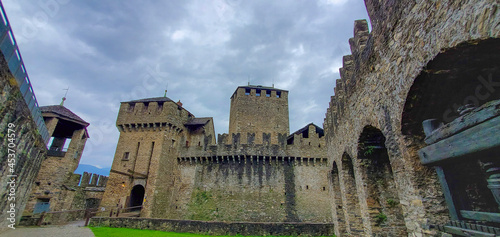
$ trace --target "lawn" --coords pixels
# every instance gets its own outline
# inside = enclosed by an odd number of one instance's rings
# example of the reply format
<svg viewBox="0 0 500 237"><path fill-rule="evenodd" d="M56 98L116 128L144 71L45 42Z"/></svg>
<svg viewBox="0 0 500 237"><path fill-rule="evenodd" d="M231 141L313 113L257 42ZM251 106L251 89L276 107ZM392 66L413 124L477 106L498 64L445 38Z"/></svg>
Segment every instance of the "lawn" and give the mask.
<svg viewBox="0 0 500 237"><path fill-rule="evenodd" d="M206 237L207 235L194 234L188 233L182 233L168 232L149 230L144 230L124 228L99 227L88 227L92 230L96 237L120 237L124 236L143 237Z"/></svg>

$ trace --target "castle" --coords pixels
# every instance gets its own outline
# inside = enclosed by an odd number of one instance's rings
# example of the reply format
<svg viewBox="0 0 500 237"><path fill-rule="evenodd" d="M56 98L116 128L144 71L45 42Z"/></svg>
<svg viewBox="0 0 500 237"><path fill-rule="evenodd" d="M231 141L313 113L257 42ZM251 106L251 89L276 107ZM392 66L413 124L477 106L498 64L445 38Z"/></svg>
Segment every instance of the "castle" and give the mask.
<svg viewBox="0 0 500 237"><path fill-rule="evenodd" d="M197 220L334 223L336 236L500 236L500 178L498 156L500 149L500 77L500 19L497 0L478 1L381 1L365 0L372 28L369 32L367 20L355 21L354 37L349 40L352 54L344 56L343 63L323 124L324 130L312 123L288 135L288 91L258 86L241 86L231 96L230 133L220 135L216 144L212 118L196 117L179 104L165 97L128 101L121 104L117 122L120 135L111 173L101 206L142 206L141 216L191 220ZM25 124L25 129L18 130L19 164L15 170L25 182L20 183L17 205L22 209L45 154L43 124L33 111L32 96L25 96L29 86L22 71L10 66L20 64L6 63L16 58L8 47L2 47L0 87L5 91L0 97L6 106L0 110L3 117L2 132L7 133L7 123ZM110 225L120 222L122 218L103 219ZM9 173L3 169L2 183L5 187ZM138 218L126 220L126 224L143 222ZM166 221L155 222L161 229ZM1 210L10 210L6 201Z"/></svg>
<svg viewBox="0 0 500 237"><path fill-rule="evenodd" d="M167 99L148 99L122 103L117 123L121 133L113 166L116 172L110 176L114 188L106 191L107 205L126 205L135 185L146 185L143 216L209 220L252 220L275 221L334 222L336 235L367 236L468 236L472 235L493 236L500 234L500 192L498 155L500 147L498 125L499 105L500 20L497 1L379 1L365 0L371 22L371 32L366 20L355 21L354 37L349 40L351 54L343 57L343 64L323 123L324 131L312 124L287 137L284 129L285 124L278 104L266 107L257 100L274 99L278 91L255 87L239 87L231 99L230 134L219 136L219 144L215 145L211 118L195 118L180 106ZM178 114L167 121L156 120L154 114L166 110L165 114ZM262 114L276 114L277 120L268 119L269 125L258 121ZM124 158L142 160L133 164ZM250 205L245 207L243 200L251 200ZM320 150L326 146L326 155ZM282 91L282 98L286 98L286 92ZM162 130L167 136L158 135Z"/></svg>
<svg viewBox="0 0 500 237"><path fill-rule="evenodd" d="M220 221L308 222L331 223L331 218L327 175L329 171L327 164L324 134L324 130L312 123L289 135L288 101L288 91L270 87L248 85L238 87L231 97L229 134L220 134L216 145L213 121L212 117L196 117L184 108L180 102L176 102L166 97L151 98L122 102L120 108L116 124L120 134L107 188L100 206L119 206L126 207L143 206L140 216L173 219L207 220Z"/></svg>

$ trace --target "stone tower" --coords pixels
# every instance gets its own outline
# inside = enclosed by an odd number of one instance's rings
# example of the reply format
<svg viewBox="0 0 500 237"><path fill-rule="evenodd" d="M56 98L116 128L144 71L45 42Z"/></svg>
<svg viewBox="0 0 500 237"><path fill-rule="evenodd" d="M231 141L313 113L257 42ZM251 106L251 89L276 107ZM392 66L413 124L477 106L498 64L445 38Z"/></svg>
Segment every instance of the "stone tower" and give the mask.
<svg viewBox="0 0 500 237"><path fill-rule="evenodd" d="M78 116L62 105L55 105L39 107L51 137L48 147L47 158L43 161L39 172L36 179L27 205L25 211L29 213L40 213L44 211L57 211L65 209L70 209L74 193L68 188L68 184L72 182L72 176L79 163L86 141L89 137L87 130L89 124Z"/></svg>
<svg viewBox="0 0 500 237"><path fill-rule="evenodd" d="M268 87L248 85L249 86L239 86L231 97L230 119L229 126L229 135L241 133L239 134L244 137L240 141L247 141L245 135L255 136L255 143L260 144L263 140L263 134L270 135L272 144L278 144L278 134L289 134L288 92L288 91L279 89L272 87Z"/></svg>
<svg viewBox="0 0 500 237"><path fill-rule="evenodd" d="M192 114L182 107L182 103L173 101L167 97L158 97L130 101L121 103L116 124L120 135L106 190L100 206L111 206L134 207L143 205L141 215L147 217L158 212L166 212L169 208L171 201L168 197L172 197L172 184L178 175L176 167L179 148L192 146L199 147L215 144L215 135L211 118L196 118Z"/></svg>

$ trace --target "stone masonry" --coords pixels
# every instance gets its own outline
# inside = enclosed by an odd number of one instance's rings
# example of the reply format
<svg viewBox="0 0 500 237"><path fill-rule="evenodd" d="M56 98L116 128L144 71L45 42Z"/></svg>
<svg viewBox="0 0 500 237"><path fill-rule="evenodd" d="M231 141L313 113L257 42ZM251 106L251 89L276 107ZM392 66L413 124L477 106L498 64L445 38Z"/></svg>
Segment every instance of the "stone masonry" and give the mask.
<svg viewBox="0 0 500 237"><path fill-rule="evenodd" d="M326 164L326 153L323 129L313 124L309 124L295 133L289 134L288 108L288 92L274 87L250 86L239 86L231 98L230 131L235 133L218 135L218 143L216 143L212 117L196 117L184 108L180 102L176 103L167 97L153 98L122 102L117 121L120 136L107 188L101 206L113 206L130 207L142 204L141 217L148 217L188 220L221 221L286 222L309 222L332 223L332 216L330 210L328 179L329 168Z"/></svg>
<svg viewBox="0 0 500 237"><path fill-rule="evenodd" d="M1 211L0 218L0 230L7 229L9 224L13 224L10 219L12 213L16 214L13 218L14 223L18 223L19 220L28 200L28 197L43 160L47 155L45 144L39 133L30 111L24 100L19 88L19 85L8 67L3 54L0 57L0 138L2 142L0 150L0 191L1 189L0 206ZM8 154L15 154L15 162L9 162L15 166L9 166L8 158ZM14 188L10 186L9 181L12 180L11 174L17 175L15 178ZM10 148L16 151L14 153L8 151L9 143L15 144ZM9 134L16 134L10 142L9 140ZM13 213L11 210L11 204L15 205ZM9 127L9 123L15 124L15 127ZM14 168L14 172L10 172L10 168ZM9 128L14 132L9 132Z"/></svg>
<svg viewBox="0 0 500 237"><path fill-rule="evenodd" d="M498 10L498 1L487 0L483 1L383 1L365 0L371 23L371 33L366 20L357 20L354 25L354 37L349 40L351 55L343 56L343 65L324 121L328 161L331 170L330 183L334 194L331 198L337 235L368 236L433 236L439 234L433 227L450 221L450 215L435 168L421 164L417 151L425 146L422 125L423 120L434 118L447 123L458 117L457 108L466 104L472 104L477 107L489 101L500 98L499 87L500 18Z"/></svg>
<svg viewBox="0 0 500 237"><path fill-rule="evenodd" d="M25 210L25 215L31 215L33 212L38 213L42 211L57 211L70 210L74 196L72 176L79 163L86 141L89 137L86 129L89 124L73 113L62 105L57 105L53 106L45 106L40 108L52 140L49 143L48 156L42 163L42 165L34 184L28 203ZM48 208L38 209L41 205L48 205Z"/></svg>

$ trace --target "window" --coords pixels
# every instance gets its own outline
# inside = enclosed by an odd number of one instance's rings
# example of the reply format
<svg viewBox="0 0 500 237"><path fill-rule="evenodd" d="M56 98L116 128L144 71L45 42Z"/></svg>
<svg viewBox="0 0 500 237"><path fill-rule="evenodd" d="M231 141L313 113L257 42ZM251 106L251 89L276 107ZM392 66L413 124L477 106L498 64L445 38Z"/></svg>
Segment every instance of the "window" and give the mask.
<svg viewBox="0 0 500 237"><path fill-rule="evenodd" d="M67 138L66 140L65 138L64 145L62 151L65 152L67 151L71 142L71 138Z"/></svg>
<svg viewBox="0 0 500 237"><path fill-rule="evenodd" d="M245 88L245 95L250 95L250 93L251 89L247 88L246 90Z"/></svg>
<svg viewBox="0 0 500 237"><path fill-rule="evenodd" d="M34 214L45 212L51 211L50 210L50 199L44 198L39 198L38 200L37 198L37 203L35 205L33 213Z"/></svg>
<svg viewBox="0 0 500 237"><path fill-rule="evenodd" d="M271 92L272 91L268 90L266 92L266 97L270 97L271 96Z"/></svg>
<svg viewBox="0 0 500 237"><path fill-rule="evenodd" d="M281 98L281 92L279 91L276 92L276 97L279 98Z"/></svg>
<svg viewBox="0 0 500 237"><path fill-rule="evenodd" d="M121 160L129 160L129 152L125 152L123 156L123 159Z"/></svg>
<svg viewBox="0 0 500 237"><path fill-rule="evenodd" d="M256 90L256 96L261 96L261 90Z"/></svg>

